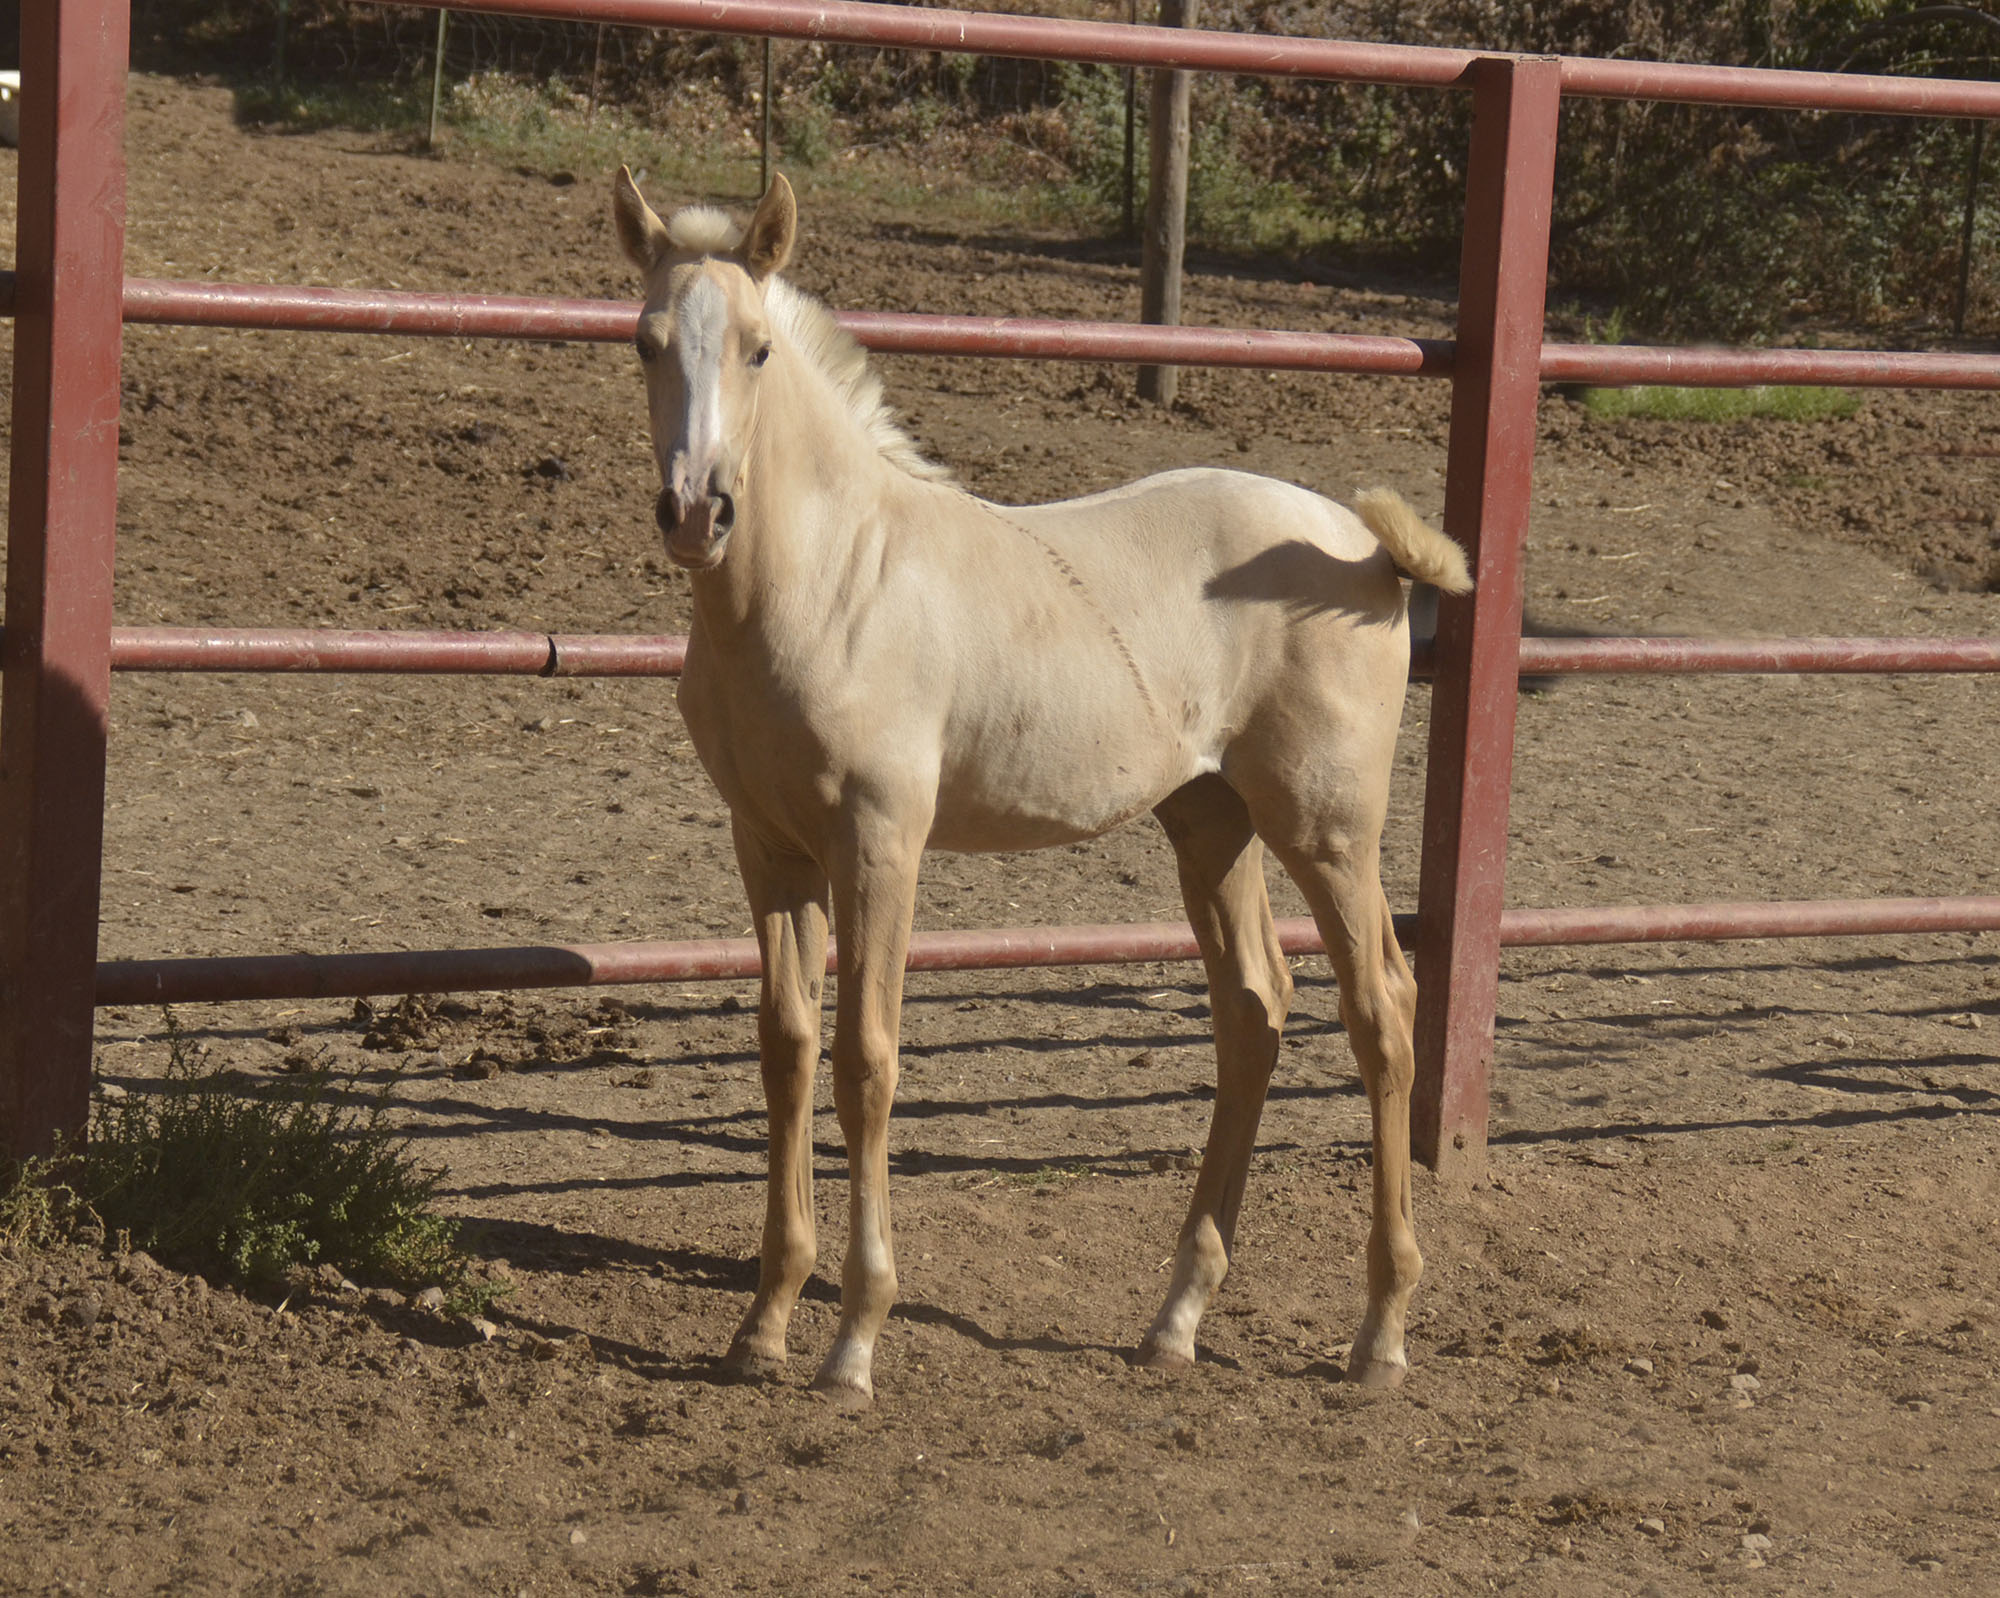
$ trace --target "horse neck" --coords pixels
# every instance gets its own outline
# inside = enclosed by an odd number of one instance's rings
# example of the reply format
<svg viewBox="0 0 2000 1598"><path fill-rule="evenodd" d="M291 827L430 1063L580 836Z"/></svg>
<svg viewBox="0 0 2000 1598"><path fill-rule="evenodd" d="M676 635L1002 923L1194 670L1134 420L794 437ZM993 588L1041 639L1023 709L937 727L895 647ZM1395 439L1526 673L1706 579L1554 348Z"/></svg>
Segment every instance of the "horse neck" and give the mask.
<svg viewBox="0 0 2000 1598"><path fill-rule="evenodd" d="M809 626L857 598L855 575L877 564L865 557L883 531L883 519L873 513L902 474L891 466L826 378L794 348L787 348L782 367L775 362L760 397L755 431L747 452L737 520L724 561L712 571L695 574L696 616L718 644L749 633Z"/></svg>

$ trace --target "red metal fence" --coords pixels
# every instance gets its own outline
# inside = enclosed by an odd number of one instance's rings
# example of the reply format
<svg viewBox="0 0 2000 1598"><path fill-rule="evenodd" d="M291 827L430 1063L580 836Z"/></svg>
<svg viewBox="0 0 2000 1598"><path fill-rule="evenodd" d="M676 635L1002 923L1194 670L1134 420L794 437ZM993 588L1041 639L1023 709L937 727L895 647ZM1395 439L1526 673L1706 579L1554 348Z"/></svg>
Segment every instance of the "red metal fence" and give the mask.
<svg viewBox="0 0 2000 1598"><path fill-rule="evenodd" d="M809 0L483 0L479 9L627 25L870 43L935 50L1469 90L1474 100L1458 330L1455 341L846 312L841 321L877 351L1446 376L1454 386L1444 524L1472 555L1479 586L1469 599L1443 602L1436 645L1414 663L1434 676L1419 912L1397 923L1419 960L1417 1154L1441 1170L1474 1166L1483 1153L1499 947L1513 945L2000 929L2000 897L1504 911L1502 900L1516 687L1521 671L2000 671L2000 639L1521 639L1521 562L1541 381L2000 388L2000 356L1545 345L1543 299L1558 112L1564 95L1938 116L2000 117L2000 85L1549 57L1222 34ZM98 963L95 949L110 670L185 670L667 675L680 669L683 639L111 627L120 326L122 321L427 335L627 340L637 317L633 305L125 279L123 272L122 104L128 25L125 0L54 0L24 10L18 261L0 296L17 323L0 761L0 1145L16 1154L40 1152L86 1119L94 1005L714 978L755 972L755 946L737 941ZM911 968L938 969L1194 958L1184 925L997 930L917 936ZM1318 948L1310 922L1281 924L1288 952Z"/></svg>

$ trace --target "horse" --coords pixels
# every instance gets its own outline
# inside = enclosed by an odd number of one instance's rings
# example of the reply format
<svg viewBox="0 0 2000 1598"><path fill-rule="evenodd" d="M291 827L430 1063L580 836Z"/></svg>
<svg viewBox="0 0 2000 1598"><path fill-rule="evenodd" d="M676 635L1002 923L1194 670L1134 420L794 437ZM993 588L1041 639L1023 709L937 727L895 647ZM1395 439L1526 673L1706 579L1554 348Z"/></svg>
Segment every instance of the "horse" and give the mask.
<svg viewBox="0 0 2000 1598"><path fill-rule="evenodd" d="M737 1376L771 1381L784 1370L788 1319L816 1261L810 1130L831 914L838 981L830 1069L851 1184L838 1328L812 1387L846 1408L872 1402L874 1347L896 1296L887 1161L904 973L919 867L925 851L1019 851L1087 840L1151 810L1171 842L1211 996L1218 1083L1214 1112L1166 1298L1134 1357L1161 1370L1193 1363L1197 1324L1224 1276L1292 984L1269 909L1262 855L1275 854L1307 899L1339 984L1340 1010L1370 1100L1374 1158L1366 1308L1345 1375L1373 1387L1403 1380L1406 1307L1423 1266L1412 1223L1408 1123L1415 993L1379 879L1379 849L1410 656L1403 575L1461 594L1472 586L1462 550L1387 489L1358 495L1352 510L1295 485L1224 469L1178 469L1080 499L1014 508L979 500L926 458L893 418L864 353L821 304L781 277L799 232L796 197L780 174L744 226L706 205L657 216L624 168L613 183L617 236L645 285L635 336L660 483L654 514L669 560L690 574L693 617L677 701L696 752L725 801L762 961L757 1035L769 1123L768 1182L757 1288L723 1361Z"/></svg>

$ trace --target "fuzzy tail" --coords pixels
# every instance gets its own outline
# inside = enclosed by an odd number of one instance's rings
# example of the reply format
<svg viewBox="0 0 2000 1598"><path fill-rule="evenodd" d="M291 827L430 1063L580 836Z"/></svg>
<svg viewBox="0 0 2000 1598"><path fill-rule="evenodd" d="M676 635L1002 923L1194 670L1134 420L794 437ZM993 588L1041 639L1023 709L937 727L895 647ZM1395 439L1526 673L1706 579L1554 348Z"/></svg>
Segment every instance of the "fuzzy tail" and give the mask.
<svg viewBox="0 0 2000 1598"><path fill-rule="evenodd" d="M1387 489L1372 489L1357 494L1353 509L1383 545L1398 569L1409 577L1455 595L1470 592L1474 585L1462 548L1448 536L1429 527L1396 491Z"/></svg>

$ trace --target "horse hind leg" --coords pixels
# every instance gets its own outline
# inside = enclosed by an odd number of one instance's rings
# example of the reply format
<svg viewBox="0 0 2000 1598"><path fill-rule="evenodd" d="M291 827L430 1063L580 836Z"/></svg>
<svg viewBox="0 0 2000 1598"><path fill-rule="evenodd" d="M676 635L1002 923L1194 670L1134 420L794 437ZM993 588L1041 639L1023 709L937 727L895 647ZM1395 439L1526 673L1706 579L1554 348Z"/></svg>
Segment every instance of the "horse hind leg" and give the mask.
<svg viewBox="0 0 2000 1598"><path fill-rule="evenodd" d="M1186 908L1201 949L1208 979L1217 1055L1218 1089L1214 1114L1188 1214L1179 1234L1170 1289L1137 1354L1139 1363L1155 1368L1182 1367L1194 1361L1196 1325L1226 1273L1256 1134L1291 995L1291 980L1272 922L1262 865L1263 852L1241 798L1218 777L1188 783L1155 809L1175 849Z"/></svg>
<svg viewBox="0 0 2000 1598"><path fill-rule="evenodd" d="M1367 1248L1367 1308L1348 1363L1348 1378L1365 1386L1398 1386L1408 1370L1404 1341L1407 1307L1424 1265L1413 1227L1410 1140L1410 1098L1414 1075L1413 1029L1416 987L1396 941L1389 907L1379 881L1376 846L1321 855L1285 849L1280 856L1309 903L1338 980L1341 1013L1370 1102L1373 1150L1372 1216Z"/></svg>

